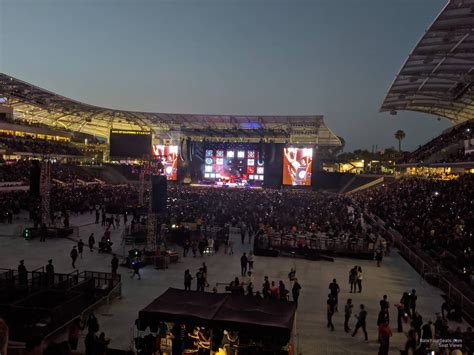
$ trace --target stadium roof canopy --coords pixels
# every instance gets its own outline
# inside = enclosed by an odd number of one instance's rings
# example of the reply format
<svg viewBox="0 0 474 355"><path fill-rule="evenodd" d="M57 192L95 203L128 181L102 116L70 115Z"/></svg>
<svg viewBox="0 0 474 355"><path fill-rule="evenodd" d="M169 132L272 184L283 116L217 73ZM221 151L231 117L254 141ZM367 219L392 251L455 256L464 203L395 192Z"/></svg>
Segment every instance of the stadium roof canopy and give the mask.
<svg viewBox="0 0 474 355"><path fill-rule="evenodd" d="M474 118L474 0L450 0L426 32L410 54L394 81L381 107L381 112L390 111L393 115L398 110L404 110L424 112L447 118L455 124Z"/></svg>
<svg viewBox="0 0 474 355"><path fill-rule="evenodd" d="M257 141L263 138L272 139L277 142L310 143L325 146L341 146L341 141L325 124L322 116L244 116L222 115L178 114L141 112L118 110L95 106L64 97L7 75L0 73L0 97L5 99L4 105L13 107L16 118L48 125L52 127L63 128L73 131L86 133L108 138L110 129L129 129L152 130L157 137L168 138L190 137L194 139L223 139L238 138L250 141Z"/></svg>

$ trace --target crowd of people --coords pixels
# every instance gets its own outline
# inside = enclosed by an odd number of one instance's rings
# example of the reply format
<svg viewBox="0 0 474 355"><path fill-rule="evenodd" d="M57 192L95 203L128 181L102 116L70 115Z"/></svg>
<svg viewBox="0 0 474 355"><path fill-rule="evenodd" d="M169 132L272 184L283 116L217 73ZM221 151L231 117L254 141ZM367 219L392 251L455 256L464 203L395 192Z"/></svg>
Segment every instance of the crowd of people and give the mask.
<svg viewBox="0 0 474 355"><path fill-rule="evenodd" d="M462 144L464 140L472 138L474 130L474 120L469 120L469 121L451 128L445 133L438 136L409 154L403 161L407 163L415 163L422 162L434 154L451 145L457 143ZM463 157L463 151L451 156L452 160L448 157L444 158L442 162L463 161L469 161L470 156L466 157Z"/></svg>
<svg viewBox="0 0 474 355"><path fill-rule="evenodd" d="M412 242L414 247L428 253L432 258L464 279L467 283L472 283L474 259L474 251L472 247L472 234L474 230L474 211L472 204L474 200L474 176L469 173L455 180L444 181L418 178L405 178L390 184L384 184L372 189L361 192L356 196L356 200L367 209L386 222L388 226L399 232L403 237Z"/></svg>
<svg viewBox="0 0 474 355"><path fill-rule="evenodd" d="M3 134L0 137L0 147L9 151L13 152L28 153L32 153L40 155L68 155L79 156L83 155L81 151L73 145L71 143L31 138L21 138L9 135Z"/></svg>

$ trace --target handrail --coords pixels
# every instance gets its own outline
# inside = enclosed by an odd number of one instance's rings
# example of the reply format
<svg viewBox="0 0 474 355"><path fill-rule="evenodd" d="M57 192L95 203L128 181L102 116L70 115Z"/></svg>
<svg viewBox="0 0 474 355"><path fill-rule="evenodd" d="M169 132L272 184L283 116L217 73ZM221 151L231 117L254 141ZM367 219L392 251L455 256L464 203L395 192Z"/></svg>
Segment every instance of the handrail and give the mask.
<svg viewBox="0 0 474 355"><path fill-rule="evenodd" d="M378 226L390 235L399 249L410 261L417 272L419 272L424 280L427 276L436 276L439 281L437 287L447 293L448 300L453 300L461 306L464 316L473 322L474 318L474 301L469 298L456 286L450 280L443 275L444 268L436 262L431 264L413 251L407 244L406 238L396 231L391 228L386 228L386 223L376 215L371 213L368 213L369 218L376 222ZM421 265L421 270L419 269Z"/></svg>

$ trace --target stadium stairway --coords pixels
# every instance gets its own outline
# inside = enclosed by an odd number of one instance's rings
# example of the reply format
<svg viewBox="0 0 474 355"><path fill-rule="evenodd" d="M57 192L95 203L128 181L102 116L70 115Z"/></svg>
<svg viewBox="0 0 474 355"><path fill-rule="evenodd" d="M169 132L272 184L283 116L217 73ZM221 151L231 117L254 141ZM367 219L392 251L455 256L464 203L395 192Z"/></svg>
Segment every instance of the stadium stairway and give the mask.
<svg viewBox="0 0 474 355"><path fill-rule="evenodd" d="M375 175L356 175L345 185L342 188L338 193L349 194L364 190L372 187L384 182L386 178L385 176Z"/></svg>

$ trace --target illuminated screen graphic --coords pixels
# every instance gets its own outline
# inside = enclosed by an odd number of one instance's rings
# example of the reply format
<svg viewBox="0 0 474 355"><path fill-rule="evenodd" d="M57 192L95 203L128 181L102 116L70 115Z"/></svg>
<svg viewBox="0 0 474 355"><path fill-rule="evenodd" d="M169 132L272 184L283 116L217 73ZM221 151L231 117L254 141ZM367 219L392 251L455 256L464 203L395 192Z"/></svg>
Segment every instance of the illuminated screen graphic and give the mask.
<svg viewBox="0 0 474 355"><path fill-rule="evenodd" d="M164 170L164 174L167 176L167 180L177 180L178 156L178 146L172 145L153 145L153 154L156 159L162 162Z"/></svg>
<svg viewBox="0 0 474 355"><path fill-rule="evenodd" d="M260 159L259 154L258 145L254 144L227 143L216 146L205 146L204 172L203 175L205 180L211 180L221 184L230 184L243 185L247 184L254 185L262 185L264 180L264 161Z"/></svg>
<svg viewBox="0 0 474 355"><path fill-rule="evenodd" d="M301 148L287 147L284 148L283 167L283 185L306 186L311 186L311 181L313 148Z"/></svg>

